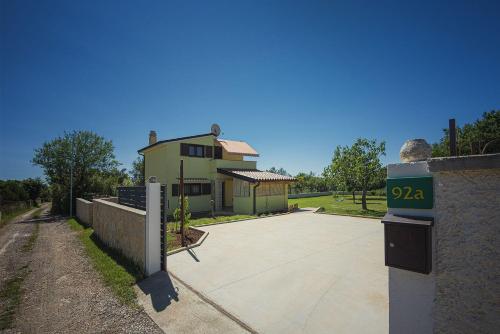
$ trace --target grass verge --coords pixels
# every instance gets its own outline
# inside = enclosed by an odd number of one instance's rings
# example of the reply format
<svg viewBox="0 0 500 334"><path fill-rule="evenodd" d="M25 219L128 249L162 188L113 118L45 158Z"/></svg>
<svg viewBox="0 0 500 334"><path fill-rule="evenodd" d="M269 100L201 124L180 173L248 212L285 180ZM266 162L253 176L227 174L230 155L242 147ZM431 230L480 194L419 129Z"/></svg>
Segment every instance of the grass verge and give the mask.
<svg viewBox="0 0 500 334"><path fill-rule="evenodd" d="M39 233L39 225L40 224L36 223L35 224L33 231L28 239L28 241L21 247L21 251L25 253L30 251L32 250L34 246Z"/></svg>
<svg viewBox="0 0 500 334"><path fill-rule="evenodd" d="M44 208L37 208L39 209L35 210L31 216L31 219L39 219L41 216L42 211L43 213Z"/></svg>
<svg viewBox="0 0 500 334"><path fill-rule="evenodd" d="M367 204L368 210L362 210L361 205L361 197L357 195L355 204L352 200L352 196L348 195L338 195L336 196L329 195L323 196L305 198L289 199L289 204L293 204L297 203L301 208L308 207L319 207L323 208L325 213L371 217L383 217L387 211L386 197L376 196L367 196Z"/></svg>
<svg viewBox="0 0 500 334"><path fill-rule="evenodd" d="M133 287L136 282L144 278L143 274L139 267L116 250L108 247L101 242L94 233L93 229L80 223L74 219L69 219L68 223L71 229L78 232L78 236L84 246L85 250L97 272L100 274L104 282L118 298L123 303L130 306L137 306L137 300L135 291Z"/></svg>
<svg viewBox="0 0 500 334"><path fill-rule="evenodd" d="M0 315L0 330L5 330L11 328L14 318L17 309L21 301L22 291L22 284L29 272L28 265L19 268L14 277L6 281L4 286L0 293L0 298L2 301L3 306Z"/></svg>
<svg viewBox="0 0 500 334"><path fill-rule="evenodd" d="M11 221L18 216L27 212L33 209L33 207L29 207L31 208L25 208L17 210L14 211L7 214L3 214L2 212L2 216L0 222L0 228L6 225Z"/></svg>
<svg viewBox="0 0 500 334"><path fill-rule="evenodd" d="M0 318L0 330L11 328L14 318L15 313L21 301L22 293L22 285L24 280L29 273L29 269L28 264L18 268L14 276L6 281L4 286L0 292L1 307ZM31 252L37 240L39 232L39 224L36 222L31 234L26 243L22 245L21 250L24 253Z"/></svg>
<svg viewBox="0 0 500 334"><path fill-rule="evenodd" d="M230 215L228 216L223 216L207 217L195 219L190 219L189 226L200 226L210 224L225 222L239 220L247 219L251 218L255 218L257 216L247 215Z"/></svg>

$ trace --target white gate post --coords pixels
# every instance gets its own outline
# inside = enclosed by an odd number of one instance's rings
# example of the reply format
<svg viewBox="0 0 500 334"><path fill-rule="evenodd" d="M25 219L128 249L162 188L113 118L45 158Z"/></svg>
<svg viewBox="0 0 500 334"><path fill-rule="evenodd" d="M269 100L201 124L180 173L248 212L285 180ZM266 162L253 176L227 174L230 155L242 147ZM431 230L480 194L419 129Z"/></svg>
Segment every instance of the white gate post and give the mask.
<svg viewBox="0 0 500 334"><path fill-rule="evenodd" d="M160 238L161 232L160 228L161 220L161 208L160 201L161 203L160 190L160 183L157 183L155 179L150 178L150 182L146 182L146 230L145 251L146 255L145 268L146 275L149 276L161 270L161 249Z"/></svg>

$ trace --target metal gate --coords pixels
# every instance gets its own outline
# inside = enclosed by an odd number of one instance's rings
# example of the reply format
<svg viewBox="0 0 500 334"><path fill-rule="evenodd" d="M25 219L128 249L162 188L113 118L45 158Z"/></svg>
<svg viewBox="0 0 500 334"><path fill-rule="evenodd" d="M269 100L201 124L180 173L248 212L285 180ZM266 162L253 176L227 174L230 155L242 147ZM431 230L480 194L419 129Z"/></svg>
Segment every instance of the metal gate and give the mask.
<svg viewBox="0 0 500 334"><path fill-rule="evenodd" d="M166 272L166 236L167 230L166 232L167 226L166 227L167 219L167 211L168 207L167 192L167 185L162 185L160 189L161 213L160 235L161 239L160 248L161 246L161 270Z"/></svg>

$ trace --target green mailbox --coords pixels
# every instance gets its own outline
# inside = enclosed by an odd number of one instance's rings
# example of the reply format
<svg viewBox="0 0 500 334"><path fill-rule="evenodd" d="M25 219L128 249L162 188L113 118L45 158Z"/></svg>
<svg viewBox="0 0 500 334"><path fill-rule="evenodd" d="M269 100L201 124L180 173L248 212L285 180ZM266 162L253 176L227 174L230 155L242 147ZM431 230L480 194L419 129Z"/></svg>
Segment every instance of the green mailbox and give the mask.
<svg viewBox="0 0 500 334"><path fill-rule="evenodd" d="M432 176L427 176L425 177L413 177L391 178L387 178L387 204L388 208L403 208L426 209L433 209L433 180Z"/></svg>

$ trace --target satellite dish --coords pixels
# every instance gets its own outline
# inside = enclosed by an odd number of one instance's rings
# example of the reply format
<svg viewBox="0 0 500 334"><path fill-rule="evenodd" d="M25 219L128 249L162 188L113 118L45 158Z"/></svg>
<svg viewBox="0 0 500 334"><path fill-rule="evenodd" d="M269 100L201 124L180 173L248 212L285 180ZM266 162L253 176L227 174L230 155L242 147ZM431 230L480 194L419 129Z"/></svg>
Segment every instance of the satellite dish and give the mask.
<svg viewBox="0 0 500 334"><path fill-rule="evenodd" d="M219 125L214 123L211 127L211 133L215 135L215 136L219 136L221 131L220 127L219 126Z"/></svg>

